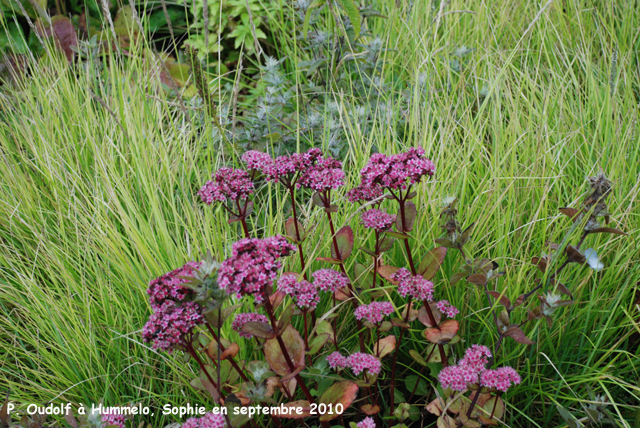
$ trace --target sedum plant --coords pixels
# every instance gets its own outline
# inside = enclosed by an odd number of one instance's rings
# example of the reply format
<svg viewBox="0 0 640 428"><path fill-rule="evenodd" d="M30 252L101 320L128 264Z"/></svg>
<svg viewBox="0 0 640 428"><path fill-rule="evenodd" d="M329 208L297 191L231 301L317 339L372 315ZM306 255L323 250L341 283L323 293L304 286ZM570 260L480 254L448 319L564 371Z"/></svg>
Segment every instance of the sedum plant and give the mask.
<svg viewBox="0 0 640 428"><path fill-rule="evenodd" d="M341 163L314 147L305 152L273 157L264 152L248 151L241 156L245 169L220 168L197 194L205 205L221 205L229 214L229 223L239 223L243 238L233 243L228 257L219 263L209 255L203 261L191 262L150 282L148 292L153 312L143 330L143 339L164 352L182 352L197 365L200 374L190 384L208 394L217 406L279 406L302 409L302 413L270 414L259 420L229 411L226 416L212 413L185 421L182 427L289 426L298 425L297 419L324 427L336 425L364 428L390 426L405 428L416 416L417 397L428 381L438 393L425 409L436 417L438 427L475 427L500 424L506 412L504 393L522 383L517 369L499 362L500 348L509 339L526 346L534 343L526 329L538 319L551 326L559 308L575 303L563 275L571 265L587 265L594 269L602 268L594 249L581 250L589 235L598 233L625 234L599 223L610 218L606 202L612 184L603 174L590 178L591 191L580 208L560 208L573 222L560 244L549 243L549 253L531 259L541 278L533 278L531 290L512 301L504 290L496 289L497 279L504 274L490 258L472 258L467 250L474 224L462 230L456 198L447 198L439 217L444 236L436 240L433 248L420 256L416 250L414 231L418 209L413 200L420 185L437 171L420 147L396 155L374 154L360 173L360 185L346 192L348 202L358 206L359 220L374 246L354 249L354 232L350 224L336 224L333 214L340 210L337 195L343 191L345 174ZM492 343L461 345L458 303L442 299L443 290L432 281L450 250L460 253L463 263L450 279L452 287L462 280L479 287L483 300L478 305L488 304L495 329ZM291 214L281 235L265 236L247 219L260 208L254 207L253 195L264 186L274 186L291 202ZM325 214L330 253L309 260L309 226L300 223L297 206L306 197ZM398 360L408 355L420 375L408 396L398 403ZM385 255L395 244L403 248L404 262L400 267L382 263ZM228 319L240 338L236 343L222 336L221 326ZM419 326L422 339L417 346L402 339ZM357 253L368 261L353 264L353 272L347 270L347 261ZM238 353L251 341L256 352ZM337 327L340 320L353 320L346 329ZM346 338L353 335L359 339L351 346ZM574 246L569 243L579 233L579 242ZM431 376L423 374L426 367L433 368ZM253 311L239 312L252 303Z"/></svg>

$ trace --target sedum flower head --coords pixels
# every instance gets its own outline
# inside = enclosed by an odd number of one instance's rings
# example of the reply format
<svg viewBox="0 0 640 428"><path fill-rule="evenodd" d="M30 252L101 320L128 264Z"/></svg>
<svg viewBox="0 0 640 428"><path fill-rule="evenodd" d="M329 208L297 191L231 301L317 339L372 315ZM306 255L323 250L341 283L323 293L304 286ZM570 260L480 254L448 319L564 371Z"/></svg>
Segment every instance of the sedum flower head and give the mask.
<svg viewBox="0 0 640 428"><path fill-rule="evenodd" d="M289 255L295 250L295 246L286 242L284 237L280 235L263 239L253 238L245 238L233 244L232 249L232 256L224 261L218 272L218 282L221 289L225 290L230 294L235 294L239 297L246 295L254 295L256 302L261 304L266 286L271 285L276 278L281 265L280 259Z"/></svg>
<svg viewBox="0 0 640 428"><path fill-rule="evenodd" d="M360 320L365 319L370 322L375 324L381 322L384 317L394 312L393 304L389 302L373 302L368 305L362 305L358 307L355 311L355 315L356 319Z"/></svg>
<svg viewBox="0 0 640 428"><path fill-rule="evenodd" d="M349 286L349 280L347 276L342 273L332 269L321 269L312 273L314 280L313 282L316 287L321 290L333 293L339 289Z"/></svg>
<svg viewBox="0 0 640 428"><path fill-rule="evenodd" d="M246 171L239 169L234 169L225 167L212 174L212 180L206 182L204 186L197 192L205 204L210 205L215 201L223 202L228 198L233 200L240 199L246 199L254 190L254 185L249 175Z"/></svg>
<svg viewBox="0 0 640 428"><path fill-rule="evenodd" d="M123 414L111 413L111 410L106 409L100 416L101 426L104 427L110 427L125 428L126 416Z"/></svg>
<svg viewBox="0 0 640 428"><path fill-rule="evenodd" d="M335 370L336 369L343 369L347 367L347 358L343 356L340 352L336 351L335 351L327 357L327 361L330 367Z"/></svg>
<svg viewBox="0 0 640 428"><path fill-rule="evenodd" d="M361 184L353 189L352 189L347 192L347 197L349 201L353 203L358 202L367 202L372 201L382 196L384 192L382 186L377 184L367 185Z"/></svg>
<svg viewBox="0 0 640 428"><path fill-rule="evenodd" d="M247 169L252 170L262 171L269 165L273 163L273 160L270 155L266 153L253 150L251 150L244 153L241 158L242 162L246 165Z"/></svg>
<svg viewBox="0 0 640 428"><path fill-rule="evenodd" d="M512 367L506 366L494 370L492 369L483 371L480 376L480 385L484 387L493 388L503 392L507 391L511 384L518 385L521 381L521 377Z"/></svg>
<svg viewBox="0 0 640 428"><path fill-rule="evenodd" d="M226 428L226 423L224 415L217 413L210 412L206 414L200 418L189 418L182 426L182 428Z"/></svg>
<svg viewBox="0 0 640 428"><path fill-rule="evenodd" d="M284 274L278 281L278 289L282 291L293 298L300 309L306 311L315 309L319 301L319 296L317 287L313 284L305 280L297 281L297 274Z"/></svg>
<svg viewBox="0 0 640 428"><path fill-rule="evenodd" d="M390 229L396 219L395 215L388 214L378 209L369 209L371 210L364 211L361 216L361 223L367 228L374 229L380 233Z"/></svg>
<svg viewBox="0 0 640 428"><path fill-rule="evenodd" d="M441 312L447 317L450 318L454 318L459 312L459 311L456 307L452 305L446 300L442 300L436 303L436 305L437 309Z"/></svg>
<svg viewBox="0 0 640 428"><path fill-rule="evenodd" d="M371 417L366 417L366 418L356 424L357 428L376 428L375 420Z"/></svg>
<svg viewBox="0 0 640 428"><path fill-rule="evenodd" d="M443 388L445 389L449 388L455 391L465 391L467 388L467 383L464 378L464 376L460 367L456 365L452 365L442 369L438 376L438 378Z"/></svg>
<svg viewBox="0 0 640 428"><path fill-rule="evenodd" d="M405 268L401 268L391 278L399 282L398 287L398 293L403 297L410 296L421 301L429 301L433 300L434 288L434 284L430 281L425 279L421 276L412 276L410 272Z"/></svg>
<svg viewBox="0 0 640 428"><path fill-rule="evenodd" d="M313 148L304 153L295 153L289 156L286 155L277 157L270 163L265 165L262 171L265 174L268 181L277 181L283 179L292 179L296 173L304 173L308 169L315 164L322 154L321 149Z"/></svg>
<svg viewBox="0 0 640 428"><path fill-rule="evenodd" d="M372 355L359 352L357 352L347 357L347 365L353 372L356 376L365 370L374 375L379 373L381 368L381 363L379 359Z"/></svg>
<svg viewBox="0 0 640 428"><path fill-rule="evenodd" d="M185 336L190 335L196 326L204 323L200 306L194 302L186 302L181 304L167 299L160 307L155 308L153 313L143 328L142 336L145 342L153 342L153 348L165 350L171 353L174 348L185 343Z"/></svg>
<svg viewBox="0 0 640 428"><path fill-rule="evenodd" d="M265 315L253 312L249 313L241 313L236 315L232 323L232 329L238 332L240 336L247 338L251 338L254 336L251 334L243 331L242 328L247 322L260 322L267 323L268 319Z"/></svg>
<svg viewBox="0 0 640 428"><path fill-rule="evenodd" d="M193 296L194 292L191 288L185 287L181 285L189 280L180 277L187 277L194 276L200 267L201 263L190 261L181 267L165 274L151 281L147 290L152 308L159 308L167 301L181 302Z"/></svg>
<svg viewBox="0 0 640 428"><path fill-rule="evenodd" d="M413 148L406 152L389 156L379 153L372 155L369 162L361 171L362 184L366 186L379 185L385 188L396 190L405 188L409 185L418 182L425 175L432 176L435 171L435 167L432 161L426 158L424 149L420 148Z"/></svg>
<svg viewBox="0 0 640 428"><path fill-rule="evenodd" d="M322 192L333 189L336 189L344 185L344 179L345 175L340 162L330 157L321 157L317 159L315 163L304 170L298 180L298 185L318 192Z"/></svg>

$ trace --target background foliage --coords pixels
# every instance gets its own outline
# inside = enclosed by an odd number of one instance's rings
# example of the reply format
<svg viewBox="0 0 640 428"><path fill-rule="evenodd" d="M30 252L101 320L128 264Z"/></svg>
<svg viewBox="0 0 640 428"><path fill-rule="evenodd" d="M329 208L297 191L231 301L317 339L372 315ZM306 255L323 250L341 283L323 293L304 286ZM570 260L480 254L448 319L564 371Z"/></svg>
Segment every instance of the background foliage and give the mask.
<svg viewBox="0 0 640 428"><path fill-rule="evenodd" d="M340 28L326 8L313 12L306 41L301 33L304 21L300 3L270 4L254 17L290 17L270 20L261 46L275 61L232 36L246 10L229 8L226 18L210 13L210 35L223 34L227 63L211 54L207 76L221 122L234 130L225 144L216 125L203 119L202 100L189 82L189 69L170 44L136 38L133 16L120 15L123 26L115 26L122 4L110 7L117 43L104 47L100 40L114 40L108 20L98 20L94 34L81 35L74 63L42 46L23 15L14 20L3 5L3 49L20 54L25 74L7 75L0 91L0 267L0 390L12 388L12 399L26 403L54 401L162 404L207 403L206 395L187 386L196 370L176 355L157 354L141 343L139 332L149 313L145 290L149 280L209 250L222 259L241 232L226 224L224 212L203 207L194 194L214 169L233 160L245 148L303 149L312 144L343 158L351 188L372 151L395 153L415 144L424 147L437 166L436 177L419 188L417 231L425 252L442 233L435 220L443 197L457 195L466 224L475 223L473 255L495 258L508 273L497 284L511 299L531 288L534 269L529 260L544 251L545 241L559 241L568 224L557 208L575 205L587 188L584 178L602 168L616 184L609 202L615 226L631 234L627 238L589 237L607 267L602 272L567 272L566 282L578 303L560 311L552 329L538 323L535 346L505 345L498 361L518 368L525 381L509 393L507 423L511 426L564 426L557 403L580 419L593 400L590 391L605 395L612 404L608 408L619 426L632 426L638 420L639 268L638 104L640 100L638 65L640 11L630 2L609 3L581 1L416 2L379 0L363 7L362 35L357 39L344 9ZM489 343L490 318L479 291L467 283L450 286L448 279L462 261L449 256L436 279L436 287L462 310L465 343ZM288 204L272 187L256 203L258 225L267 234L283 233ZM158 18L162 4L135 5L147 29L156 16L155 33L171 39L166 22ZM197 1L172 29L176 41L200 25ZM362 245L368 237L355 220L356 207L339 200L342 223L349 219ZM309 205L303 214L318 236L324 233L322 214ZM342 323L345 347L357 340L346 319ZM390 262L403 260L399 247L387 254ZM156 427L174 420L156 416L149 421ZM243 48L248 58L240 70L238 48ZM7 74L18 57L4 57ZM412 375L400 359L401 378ZM366 18L368 7L385 16ZM66 2L67 13L78 14L81 10ZM242 347L243 358L252 358L252 348ZM184 11L184 5L172 5L168 10ZM101 15L101 6L87 12ZM330 249L316 248L315 256Z"/></svg>

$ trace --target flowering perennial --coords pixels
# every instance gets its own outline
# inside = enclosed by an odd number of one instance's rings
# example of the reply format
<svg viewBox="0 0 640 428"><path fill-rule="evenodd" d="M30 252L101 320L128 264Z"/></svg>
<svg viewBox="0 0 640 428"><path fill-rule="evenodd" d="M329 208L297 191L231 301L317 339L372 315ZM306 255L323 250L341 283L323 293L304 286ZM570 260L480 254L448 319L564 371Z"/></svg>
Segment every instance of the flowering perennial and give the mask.
<svg viewBox="0 0 640 428"><path fill-rule="evenodd" d="M367 185L361 184L355 188L348 191L346 195L348 200L353 203L358 202L367 202L372 201L382 196L384 192L382 186L377 184Z"/></svg>
<svg viewBox="0 0 640 428"><path fill-rule="evenodd" d="M358 307L355 311L355 315L356 319L360 320L365 319L370 322L374 324L380 323L385 316L391 314L394 310L393 304L389 302L373 302L368 305L362 305Z"/></svg>
<svg viewBox="0 0 640 428"><path fill-rule="evenodd" d="M215 201L224 202L227 198L234 199L246 199L254 190L254 185L249 175L246 171L239 169L234 169L225 167L212 174L212 180L206 182L204 186L197 192L205 204L210 205Z"/></svg>
<svg viewBox="0 0 640 428"><path fill-rule="evenodd" d="M280 156L265 165L262 171L266 176L268 181L277 181L283 179L292 179L294 174L304 172L315 163L317 159L321 157L322 153L320 149L313 148L304 153L295 153L289 156Z"/></svg>
<svg viewBox="0 0 640 428"><path fill-rule="evenodd" d="M435 167L432 161L426 158L424 149L420 148L411 148L409 151L395 155L389 156L379 153L372 155L369 162L361 171L362 185L369 186L376 184L386 188L396 190L405 188L409 185L416 183L425 175L432 176L435 171Z"/></svg>
<svg viewBox="0 0 640 428"><path fill-rule="evenodd" d="M226 423L225 418L222 414L209 412L200 418L190 418L183 424L181 428L226 428Z"/></svg>
<svg viewBox="0 0 640 428"><path fill-rule="evenodd" d="M143 328L142 335L145 342L153 342L153 348L165 350L171 353L175 347L184 344L184 338L191 333L196 326L204 323L200 306L194 302L186 302L181 304L168 300L159 307L155 308L155 312L150 316L149 320Z"/></svg>
<svg viewBox="0 0 640 428"><path fill-rule="evenodd" d="M101 414L101 427L110 427L114 426L120 428L125 428L126 418L124 414L111 413L107 410Z"/></svg>
<svg viewBox="0 0 640 428"><path fill-rule="evenodd" d="M340 352L336 351L335 351L327 357L327 361L330 367L335 370L336 368L341 369L342 369L346 368L348 364L347 362L347 358L343 356Z"/></svg>
<svg viewBox="0 0 640 428"><path fill-rule="evenodd" d="M295 301L297 306L304 311L315 309L319 301L318 289L315 285L305 280L297 281L297 274L284 274L278 281L278 289L291 296Z"/></svg>
<svg viewBox="0 0 640 428"><path fill-rule="evenodd" d="M446 300L442 300L436 303L436 305L437 309L441 312L447 317L450 318L454 318L459 312L459 311L456 307L452 305Z"/></svg>
<svg viewBox="0 0 640 428"><path fill-rule="evenodd" d="M374 229L380 233L390 229L396 219L395 215L388 214L383 211L376 209L371 209L362 213L361 217L361 221L363 225L367 228Z"/></svg>
<svg viewBox="0 0 640 428"><path fill-rule="evenodd" d="M255 150L251 150L246 152L242 155L241 159L246 166L250 170L254 170L263 171L266 166L273 163L273 159L267 153L261 152Z"/></svg>
<svg viewBox="0 0 640 428"><path fill-rule="evenodd" d="M188 262L183 266L159 277L151 281L147 290L152 308L159 308L167 301L172 301L181 302L190 297L195 293L189 288L180 285L188 281L182 277L193 276L202 263L192 262Z"/></svg>
<svg viewBox="0 0 640 428"><path fill-rule="evenodd" d="M370 373L375 375L379 373L381 368L381 363L379 359L372 355L359 352L357 352L347 357L347 363L348 367L352 370L355 375L359 375L362 371L366 370Z"/></svg>
<svg viewBox="0 0 640 428"><path fill-rule="evenodd" d="M330 157L323 157L321 156L314 165L310 166L303 172L298 180L298 185L311 189L317 192L323 192L332 189L336 189L344 185L344 179L345 175L340 162Z"/></svg>
<svg viewBox="0 0 640 428"><path fill-rule="evenodd" d="M403 297L409 295L418 300L423 301L429 301L433 300L434 288L434 284L430 281L425 279L421 276L412 276L410 272L405 268L401 268L391 278L399 282L397 292Z"/></svg>
<svg viewBox="0 0 640 428"><path fill-rule="evenodd" d="M356 424L357 428L376 428L375 420L371 417L367 417L361 421Z"/></svg>
<svg viewBox="0 0 640 428"><path fill-rule="evenodd" d="M286 242L285 238L280 235L263 239L246 238L234 243L232 247L232 256L224 261L218 272L218 283L220 288L231 294L236 294L238 298L244 295L254 295L256 303L262 303L264 296L265 287L273 283L277 276L277 272L281 267L280 258L288 256L295 250L295 246Z"/></svg>
<svg viewBox="0 0 640 428"><path fill-rule="evenodd" d="M265 315L253 312L249 313L241 313L236 315L232 323L232 328L238 332L240 336L247 338L252 338L253 335L242 330L242 327L248 322L260 322L267 323L269 319Z"/></svg>
<svg viewBox="0 0 640 428"><path fill-rule="evenodd" d="M327 361L332 369L338 369L351 368L354 374L358 375L365 370L374 375L379 373L381 368L381 363L379 359L372 355L359 352L353 353L348 357L344 357L340 352L336 351L327 357Z"/></svg>
<svg viewBox="0 0 640 428"><path fill-rule="evenodd" d="M507 366L496 369L486 369L486 365L491 357L491 353L486 346L478 345L474 345L467 350L463 359L457 365L445 367L439 374L439 380L443 388L449 388L456 391L464 391L468 389L468 384L479 385L483 387L492 388L505 392L513 384L518 384L522 381L519 375L513 368Z"/></svg>
<svg viewBox="0 0 640 428"><path fill-rule="evenodd" d="M349 280L347 276L342 273L332 269L321 269L312 273L314 280L313 282L315 286L321 290L326 291L333 293L339 289L343 288L348 286Z"/></svg>

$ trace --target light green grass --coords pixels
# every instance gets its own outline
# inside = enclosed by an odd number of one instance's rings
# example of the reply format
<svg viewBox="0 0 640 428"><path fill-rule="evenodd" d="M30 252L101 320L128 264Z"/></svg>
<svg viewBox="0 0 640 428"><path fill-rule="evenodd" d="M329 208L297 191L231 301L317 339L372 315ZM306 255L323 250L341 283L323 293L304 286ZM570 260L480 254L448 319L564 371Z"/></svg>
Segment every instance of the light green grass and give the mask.
<svg viewBox="0 0 640 428"><path fill-rule="evenodd" d="M525 381L507 397L509 426L562 426L555 410L556 402L578 415L589 398L587 387L608 396L614 404L608 408L621 426L637 426L640 385L638 349L630 347L629 336L640 331L636 286L640 280L638 239L640 235L638 109L640 85L638 62L640 11L630 2L609 3L573 1L541 2L451 2L443 12L467 10L475 13L447 13L436 26L432 21L438 10L418 0L410 11L390 0L377 5L389 19L376 21L374 30L390 47L384 73L412 82L418 73L427 73L428 94L414 99L406 132L412 145L423 146L436 165L437 175L419 188L415 249L421 255L441 233L436 219L442 197L457 195L465 226L476 221L471 255L492 257L508 272L496 286L511 298L533 287L534 271L528 260L544 251L545 240L559 242L570 224L557 208L577 205L586 190L585 178L602 168L615 183L609 204L615 226L629 233L629 237L590 236L584 245L597 249L607 267L599 273L571 266L561 278L573 291L577 304L558 311L552 330L540 323L526 329L537 343L529 348L507 341L497 361L517 367ZM142 401L155 406L209 401L186 384L196 370L183 364L180 356L154 352L142 344L139 332L149 314L145 290L147 281L209 250L222 259L240 231L226 223L225 213L202 206L194 193L224 160L210 138L194 135L175 100L168 100L138 60L126 60L126 67L113 63L107 73L76 72L60 62L44 60L18 89L3 85L0 95L0 267L0 390L12 389L12 400L26 402L56 401L121 403ZM447 279L462 262L452 251L437 278L438 293L463 308L462 332L466 343L491 343L491 321L481 293L465 281L450 287ZM374 144L385 154L405 149L395 140L394 125L379 117L371 134L362 135L358 124L344 120L351 147L344 164L352 187ZM308 243L323 242L314 255L328 255L327 222L319 210L306 203L302 222L319 224ZM265 197L272 201L273 221L263 226L265 234L283 233L284 200L278 188L270 187ZM338 225L350 218L360 247L367 238L354 208L341 196ZM474 50L465 69L455 74L448 65L454 50L463 44ZM129 136L125 136L112 114L93 99L87 87L103 99ZM295 54L291 39L281 38L283 56ZM402 263L399 245L388 255L390 264ZM486 84L490 100L479 107L478 92ZM345 347L357 343L345 321ZM350 105L350 93L334 93L334 100ZM410 335L416 347L424 345L417 330ZM390 101L397 99L397 88L382 95ZM410 358L400 358L403 378ZM156 427L171 420L155 418L149 421ZM348 262L365 261L367 255L357 254ZM250 358L251 347L243 347L243 357ZM257 210L268 209L256 201Z"/></svg>

